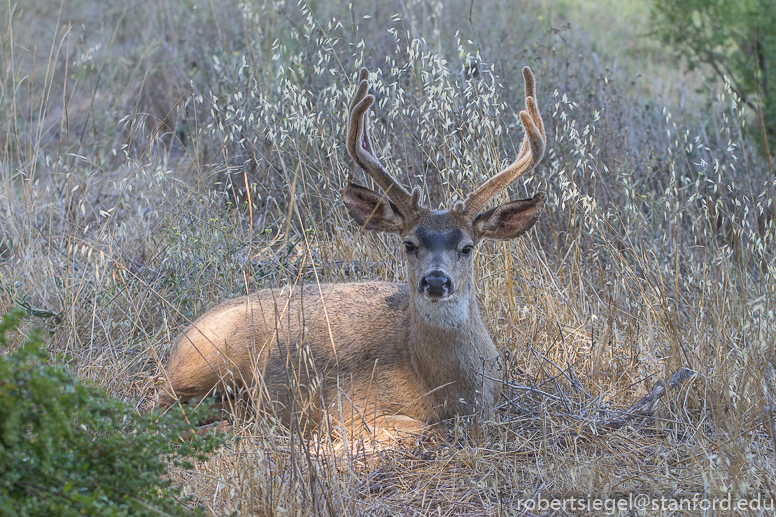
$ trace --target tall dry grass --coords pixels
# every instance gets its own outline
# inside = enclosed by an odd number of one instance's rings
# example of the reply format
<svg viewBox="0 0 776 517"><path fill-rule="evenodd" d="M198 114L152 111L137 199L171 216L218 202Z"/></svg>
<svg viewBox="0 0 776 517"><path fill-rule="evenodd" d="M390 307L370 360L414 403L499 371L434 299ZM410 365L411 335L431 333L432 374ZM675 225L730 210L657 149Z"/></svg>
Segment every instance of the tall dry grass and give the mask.
<svg viewBox="0 0 776 517"><path fill-rule="evenodd" d="M551 200L535 231L517 242L481 244L475 260L481 308L504 359L505 392L494 420L472 428L453 424L446 436L369 456L276 424L270 418L237 427L242 440L177 480L215 512L250 514L511 514L520 498L700 494L709 497L775 495L774 437L769 430L769 407L773 407L774 289L774 174L741 131L751 117L725 84L711 85L677 70L654 45L614 15L603 21L618 37L599 39L592 4L412 1L355 3L233 2L123 3L82 1L2 5L3 36L0 42L0 311L22 305L74 370L121 398L142 404L177 334L192 318L230 296L295 281L401 280L405 274L394 237L361 233L348 221L337 192L349 180L369 184L342 148L347 104L359 66L369 66L377 100L372 124L384 163L407 184L420 184L431 206L448 206L515 156L523 133L516 115L523 95L519 69L529 63L538 78L538 102L548 126L548 152L536 171L501 196L505 200L545 191ZM616 431L602 425L682 366L696 373L656 405L654 419L637 418Z"/></svg>

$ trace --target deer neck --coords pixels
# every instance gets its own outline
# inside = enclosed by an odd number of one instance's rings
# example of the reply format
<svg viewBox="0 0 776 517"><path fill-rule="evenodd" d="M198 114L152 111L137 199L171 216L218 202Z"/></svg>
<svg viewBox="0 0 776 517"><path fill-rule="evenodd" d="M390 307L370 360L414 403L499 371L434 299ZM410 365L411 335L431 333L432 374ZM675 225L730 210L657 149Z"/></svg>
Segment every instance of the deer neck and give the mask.
<svg viewBox="0 0 776 517"><path fill-rule="evenodd" d="M458 401L459 399L470 400L480 397L483 385L483 359L492 359L496 354L496 349L482 320L475 293L463 293L449 300L433 302L417 293L411 294L410 303L412 326L409 341L413 366L426 391L432 392L431 401L432 406L438 407L441 399ZM450 411L471 410L475 407L457 408L451 405Z"/></svg>

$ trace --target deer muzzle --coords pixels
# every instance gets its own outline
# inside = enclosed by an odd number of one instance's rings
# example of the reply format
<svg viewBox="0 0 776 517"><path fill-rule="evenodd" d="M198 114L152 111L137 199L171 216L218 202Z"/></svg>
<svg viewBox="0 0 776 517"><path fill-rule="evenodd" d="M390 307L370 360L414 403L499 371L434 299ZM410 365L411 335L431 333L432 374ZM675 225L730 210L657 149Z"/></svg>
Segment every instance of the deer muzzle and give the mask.
<svg viewBox="0 0 776 517"><path fill-rule="evenodd" d="M454 282L444 271L436 270L428 273L419 279L418 288L419 292L433 299L438 299L448 297L454 293Z"/></svg>

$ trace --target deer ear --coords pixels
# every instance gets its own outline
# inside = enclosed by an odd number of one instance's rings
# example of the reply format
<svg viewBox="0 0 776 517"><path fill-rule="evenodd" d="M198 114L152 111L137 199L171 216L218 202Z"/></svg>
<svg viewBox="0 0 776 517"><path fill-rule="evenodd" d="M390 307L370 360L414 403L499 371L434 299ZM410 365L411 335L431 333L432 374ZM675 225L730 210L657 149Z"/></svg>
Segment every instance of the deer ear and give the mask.
<svg viewBox="0 0 776 517"><path fill-rule="evenodd" d="M344 203L352 219L366 230L399 233L404 222L404 218L393 203L386 197L364 187L349 182L349 185L340 191Z"/></svg>
<svg viewBox="0 0 776 517"><path fill-rule="evenodd" d="M539 193L530 199L525 199L509 202L477 215L473 222L473 229L476 240L486 239L509 240L518 237L530 229L537 221L543 209L546 199L546 194Z"/></svg>

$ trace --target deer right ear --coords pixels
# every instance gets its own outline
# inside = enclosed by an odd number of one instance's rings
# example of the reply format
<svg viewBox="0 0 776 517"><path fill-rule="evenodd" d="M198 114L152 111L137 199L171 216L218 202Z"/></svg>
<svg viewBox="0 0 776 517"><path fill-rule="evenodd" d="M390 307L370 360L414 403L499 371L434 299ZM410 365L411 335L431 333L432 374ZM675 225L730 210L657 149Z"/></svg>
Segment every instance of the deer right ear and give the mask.
<svg viewBox="0 0 776 517"><path fill-rule="evenodd" d="M404 224L404 218L395 205L386 197L364 187L349 182L349 185L340 191L344 203L352 219L366 230L398 233Z"/></svg>

